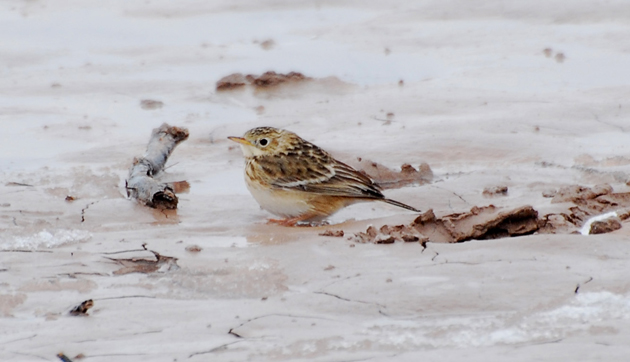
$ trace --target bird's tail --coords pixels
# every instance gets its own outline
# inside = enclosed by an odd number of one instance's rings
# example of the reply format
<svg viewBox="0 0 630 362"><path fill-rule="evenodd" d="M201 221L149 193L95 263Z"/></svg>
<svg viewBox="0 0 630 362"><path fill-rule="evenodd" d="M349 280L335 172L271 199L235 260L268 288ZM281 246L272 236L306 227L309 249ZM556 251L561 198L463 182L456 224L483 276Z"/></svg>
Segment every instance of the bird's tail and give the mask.
<svg viewBox="0 0 630 362"><path fill-rule="evenodd" d="M380 200L383 201L389 204L403 208L409 210L420 213L421 211L415 208L397 201L390 199L385 198Z"/></svg>

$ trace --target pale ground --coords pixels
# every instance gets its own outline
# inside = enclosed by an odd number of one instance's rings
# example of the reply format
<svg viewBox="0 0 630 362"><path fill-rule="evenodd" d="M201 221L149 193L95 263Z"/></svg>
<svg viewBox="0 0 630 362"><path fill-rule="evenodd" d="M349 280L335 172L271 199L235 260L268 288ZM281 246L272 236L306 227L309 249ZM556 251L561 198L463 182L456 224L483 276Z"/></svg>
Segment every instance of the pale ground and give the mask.
<svg viewBox="0 0 630 362"><path fill-rule="evenodd" d="M393 168L427 161L435 173L433 184L386 191L387 195L425 210L432 208L438 216L492 203L507 208L530 204L543 213L554 208L541 192L564 185L609 183L619 192L626 191L630 161L630 4L626 1L273 1L106 1L33 1L6 1L0 4L0 117L2 124L0 163L0 298L0 361L56 361L55 353L84 354L87 361L266 361L287 360L340 361L626 361L630 353L630 227L600 236L547 235L454 244L359 244L347 239L317 236L327 228L286 228L264 225L270 215L260 209L244 187L241 152L225 138L261 124L289 128L348 162L362 156ZM190 129L191 137L174 151L164 180L189 180L191 193L181 195L178 213L165 215L124 198L124 180L133 156L142 155L152 129L164 122ZM338 77L268 93L245 91L215 93L215 81L233 72L258 73L298 71L315 78ZM343 229L348 237L373 225L410 222L415 215L383 204L357 204L333 216L331 229ZM151 256L148 252L107 253L140 249L142 244L162 254L178 258L179 270L145 274L113 275L119 267L105 257ZM66 312L87 298L96 302L88 317L70 317ZM484 186L508 185L508 197L488 199L481 195ZM164 107L147 111L139 106L142 99L162 100ZM191 244L203 248L198 254L184 250ZM391 125L384 122L388 112L395 113ZM270 50L260 46L265 40L273 40Z"/></svg>

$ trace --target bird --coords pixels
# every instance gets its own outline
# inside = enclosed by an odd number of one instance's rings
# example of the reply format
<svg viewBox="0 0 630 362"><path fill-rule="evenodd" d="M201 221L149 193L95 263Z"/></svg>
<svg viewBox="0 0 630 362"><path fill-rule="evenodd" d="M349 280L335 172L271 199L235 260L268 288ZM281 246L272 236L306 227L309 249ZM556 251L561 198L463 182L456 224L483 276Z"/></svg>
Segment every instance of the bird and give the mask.
<svg viewBox="0 0 630 362"><path fill-rule="evenodd" d="M295 226L299 224L313 225L345 207L355 203L369 201L380 201L419 213L418 209L384 196L379 186L367 175L336 159L323 149L287 130L270 127L257 127L247 131L242 137L227 137L233 141L239 143L245 159L245 179L248 190L262 208L283 219L270 219L269 223L285 226Z"/></svg>

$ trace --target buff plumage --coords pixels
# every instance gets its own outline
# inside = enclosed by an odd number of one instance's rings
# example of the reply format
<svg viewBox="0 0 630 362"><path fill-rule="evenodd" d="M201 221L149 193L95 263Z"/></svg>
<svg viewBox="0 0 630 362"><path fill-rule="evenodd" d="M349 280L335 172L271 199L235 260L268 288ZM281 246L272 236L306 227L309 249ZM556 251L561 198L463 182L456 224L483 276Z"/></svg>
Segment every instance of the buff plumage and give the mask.
<svg viewBox="0 0 630 362"><path fill-rule="evenodd" d="M344 207L358 202L371 201L381 201L419 213L415 208L385 197L378 186L368 176L337 160L324 150L289 131L268 127L259 127L247 131L243 137L228 137L232 140L239 143L246 159L245 178L248 189L262 208L285 219L269 221L292 227L299 222L320 221Z"/></svg>

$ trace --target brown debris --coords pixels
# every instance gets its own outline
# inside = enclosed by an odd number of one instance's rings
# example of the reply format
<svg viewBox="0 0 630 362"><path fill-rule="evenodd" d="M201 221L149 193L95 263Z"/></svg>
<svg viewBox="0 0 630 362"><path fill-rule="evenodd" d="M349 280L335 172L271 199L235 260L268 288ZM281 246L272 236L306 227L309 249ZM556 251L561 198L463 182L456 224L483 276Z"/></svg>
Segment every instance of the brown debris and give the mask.
<svg viewBox="0 0 630 362"><path fill-rule="evenodd" d="M216 87L216 91L222 91L229 90L242 87L246 85L247 81L244 75L240 73L235 73L222 78L217 82Z"/></svg>
<svg viewBox="0 0 630 362"><path fill-rule="evenodd" d="M275 43L271 38L260 43L261 48L264 50L268 50L272 49L275 45Z"/></svg>
<svg viewBox="0 0 630 362"><path fill-rule="evenodd" d="M177 263L177 258L162 255L152 250L147 250L154 254L156 260L152 260L143 258L131 258L125 259L107 258L122 266L121 268L113 272L114 275L123 275L133 273L144 273L163 272L180 269Z"/></svg>
<svg viewBox="0 0 630 362"><path fill-rule="evenodd" d="M269 87L276 86L283 83L290 81L299 81L310 80L311 78L306 77L302 74L297 72L292 72L285 74L277 73L272 71L268 71L258 77L251 75L247 75L246 78L250 83L258 87Z"/></svg>
<svg viewBox="0 0 630 362"><path fill-rule="evenodd" d="M483 239L492 239L525 235L536 233L576 233L585 222L594 216L613 211L617 212L617 217L591 223L590 234L606 233L620 229L624 220L630 219L630 193L614 193L610 185L604 184L590 188L576 185L565 187L549 193L553 195L552 203L574 203L565 212L547 214L539 217L538 212L531 206L524 206L506 211L501 211L493 205L472 208L467 212L451 214L438 218L431 209L421 215L408 225L384 225L379 229L370 225L366 231L355 234L353 241L360 243L369 243L388 244L396 241L419 242L423 245L428 241L452 243Z"/></svg>
<svg viewBox="0 0 630 362"><path fill-rule="evenodd" d="M409 164L403 164L399 172L392 170L385 166L372 161L358 158L354 165L358 170L371 178L383 189L392 189L404 187L411 184L415 184L422 185L431 182L433 178L433 173L430 167L426 162L419 165L418 170Z"/></svg>
<svg viewBox="0 0 630 362"><path fill-rule="evenodd" d="M312 80L312 78L304 76L302 73L296 72L290 72L286 74L278 73L273 71L269 71L259 76L250 74L245 76L240 73L235 73L222 78L216 83L216 91L224 91L244 87L242 86L251 85L258 89L271 88L286 83L294 83Z"/></svg>
<svg viewBox="0 0 630 362"><path fill-rule="evenodd" d="M140 105L142 109L147 110L152 110L162 108L165 104L161 101L146 99L140 101Z"/></svg>
<svg viewBox="0 0 630 362"><path fill-rule="evenodd" d="M568 208L567 212L563 213L545 215L542 219L542 223L541 232L554 233L575 232L579 228L591 217L604 213L617 210L620 220L626 220L630 214L630 193L614 193L612 187L606 183L602 185L597 185L591 188L576 185L564 187L557 191L551 203L570 202L576 205ZM617 225L613 222L610 227L599 224L596 230L605 230L614 231Z"/></svg>
<svg viewBox="0 0 630 362"><path fill-rule="evenodd" d="M94 306L94 303L92 299L90 299L83 302L77 306L72 309L69 313L70 315L75 316L87 316L88 314L87 315L88 310Z"/></svg>
<svg viewBox="0 0 630 362"><path fill-rule="evenodd" d="M395 242L396 241L395 237L391 236L387 237L385 237L376 239L375 238L374 243L379 244L391 244Z"/></svg>
<svg viewBox="0 0 630 362"><path fill-rule="evenodd" d="M196 245L190 245L186 247L185 250L189 252L196 253L201 252L203 250L200 246Z"/></svg>
<svg viewBox="0 0 630 362"><path fill-rule="evenodd" d="M337 237L343 237L344 235L344 231L342 230L327 230L319 234L320 236Z"/></svg>
<svg viewBox="0 0 630 362"><path fill-rule="evenodd" d="M620 222L614 218L611 218L606 220L600 221L596 221L592 223L589 234L601 234L611 232L619 229L622 227Z"/></svg>
<svg viewBox="0 0 630 362"><path fill-rule="evenodd" d="M419 232L429 237L430 241L445 242L460 242L475 239L494 239L503 237L524 235L532 233L538 230L538 213L530 206L525 206L509 211L499 212L495 206L490 205L485 207L473 207L470 212L448 215L438 219L431 210L415 219L412 224Z"/></svg>
<svg viewBox="0 0 630 362"><path fill-rule="evenodd" d="M126 183L127 196L136 199L141 203L147 206L159 209L177 209L178 199L174 191L179 188L188 187L188 183L184 181L169 183L158 183L153 177L162 171L168 158L176 146L180 143L184 141L189 137L188 129L171 126L165 123L153 130L144 156L133 160Z"/></svg>
<svg viewBox="0 0 630 362"><path fill-rule="evenodd" d="M560 188L555 194L551 201L552 203L571 202L578 204L583 204L586 200L590 200L602 195L610 194L613 191L611 186L607 184L602 185L597 185L592 188L577 185L573 185Z"/></svg>
<svg viewBox="0 0 630 362"><path fill-rule="evenodd" d="M483 190L482 195L486 197L505 196L508 194L508 187L506 186L495 186L493 187L488 187Z"/></svg>
<svg viewBox="0 0 630 362"><path fill-rule="evenodd" d="M392 226L384 225L378 230L372 226L368 227L365 233L359 233L355 234L355 241L361 243L390 244L396 241L409 242L419 242L428 240L426 237L419 233L414 229L408 226L402 225Z"/></svg>
<svg viewBox="0 0 630 362"><path fill-rule="evenodd" d="M357 233L354 239L358 242L389 243L398 240L408 242L415 242L426 243L427 241L452 243L478 239L489 239L530 234L539 229L538 214L531 206L525 206L509 211L499 212L495 206L491 205L484 207L473 207L469 212L447 215L441 218L437 218L432 210L425 212L408 225L401 225L393 226L385 225L377 231L373 226L369 227L365 233Z"/></svg>
<svg viewBox="0 0 630 362"><path fill-rule="evenodd" d="M556 62L561 63L566 59L566 56L562 53L557 53L554 58L555 58Z"/></svg>

